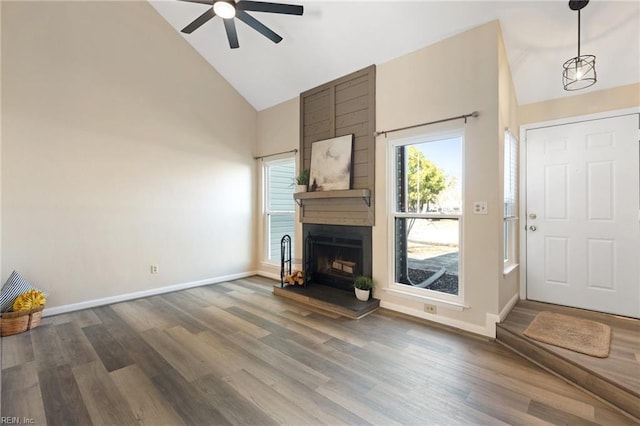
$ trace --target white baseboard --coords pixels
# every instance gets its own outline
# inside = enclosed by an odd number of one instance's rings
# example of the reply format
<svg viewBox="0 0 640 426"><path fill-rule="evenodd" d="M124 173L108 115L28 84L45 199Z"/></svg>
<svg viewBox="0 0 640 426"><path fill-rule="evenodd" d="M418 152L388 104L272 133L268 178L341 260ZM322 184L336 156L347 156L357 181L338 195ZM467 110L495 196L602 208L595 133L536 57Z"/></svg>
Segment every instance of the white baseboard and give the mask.
<svg viewBox="0 0 640 426"><path fill-rule="evenodd" d="M489 337L496 338L496 325L504 320L508 314L515 305L519 300L519 295L520 294L516 293L501 311L498 315L490 313L487 313L485 319L485 328Z"/></svg>
<svg viewBox="0 0 640 426"><path fill-rule="evenodd" d="M273 273L261 270L260 270L256 272L257 275L268 278L273 279L279 282L280 282L280 274L278 273Z"/></svg>
<svg viewBox="0 0 640 426"><path fill-rule="evenodd" d="M516 293L505 306L498 315L487 313L485 326L488 332L494 339L496 336L496 325L504 320L511 310L519 300L519 295L520 294Z"/></svg>
<svg viewBox="0 0 640 426"><path fill-rule="evenodd" d="M234 274L190 282L178 284L136 292L130 293L98 299L90 300L46 309L42 312L44 317L72 312L85 309L146 297L177 291L197 287L244 278L251 276L256 275L257 271L250 271L241 273Z"/></svg>
<svg viewBox="0 0 640 426"><path fill-rule="evenodd" d="M520 299L519 295L520 294L516 293L500 312L499 315L499 321L497 322L502 322L517 303Z"/></svg>
<svg viewBox="0 0 640 426"><path fill-rule="evenodd" d="M388 309L424 319L437 323L460 329L461 330L481 335L486 337L495 338L495 323L493 326L493 332L490 326L485 325L485 327L478 325L442 316L430 314L419 310L408 308L404 306L392 303L381 301L380 306Z"/></svg>

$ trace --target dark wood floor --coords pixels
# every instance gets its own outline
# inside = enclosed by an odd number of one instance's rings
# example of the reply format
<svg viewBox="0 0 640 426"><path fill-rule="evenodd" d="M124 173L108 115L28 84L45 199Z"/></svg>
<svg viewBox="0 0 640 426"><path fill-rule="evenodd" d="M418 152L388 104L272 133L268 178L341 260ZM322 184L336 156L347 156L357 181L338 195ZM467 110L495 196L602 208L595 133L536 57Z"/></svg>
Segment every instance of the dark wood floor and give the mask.
<svg viewBox="0 0 640 426"><path fill-rule="evenodd" d="M498 325L498 339L521 353L599 396L614 403L640 419L640 320L550 304L531 301L519 301L502 323ZM612 334L610 354L607 358L597 358L534 340L524 336L523 332L540 311L549 311L600 322L611 326Z"/></svg>
<svg viewBox="0 0 640 426"><path fill-rule="evenodd" d="M358 320L313 312L291 301L271 295L273 281L257 277L136 300L48 318L35 330L2 339L2 415L33 419L38 425L103 425L332 424L439 424L443 425L470 424L589 424L616 425L635 424L632 420L584 392L545 371L493 341L460 334L382 309Z"/></svg>

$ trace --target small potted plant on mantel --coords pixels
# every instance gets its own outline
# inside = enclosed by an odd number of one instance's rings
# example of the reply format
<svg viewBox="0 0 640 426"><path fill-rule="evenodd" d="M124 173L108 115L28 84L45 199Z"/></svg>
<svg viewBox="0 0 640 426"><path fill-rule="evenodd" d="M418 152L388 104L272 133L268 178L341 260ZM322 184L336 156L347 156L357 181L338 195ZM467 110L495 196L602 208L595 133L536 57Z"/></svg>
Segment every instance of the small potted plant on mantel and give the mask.
<svg viewBox="0 0 640 426"><path fill-rule="evenodd" d="M371 277L365 276L358 276L354 281L353 285L355 290L355 294L357 299L363 301L368 301L370 297L371 291L373 287L373 282Z"/></svg>
<svg viewBox="0 0 640 426"><path fill-rule="evenodd" d="M295 192L298 193L303 192L307 192L308 188L310 173L309 169L303 169L295 179L296 187L296 188Z"/></svg>

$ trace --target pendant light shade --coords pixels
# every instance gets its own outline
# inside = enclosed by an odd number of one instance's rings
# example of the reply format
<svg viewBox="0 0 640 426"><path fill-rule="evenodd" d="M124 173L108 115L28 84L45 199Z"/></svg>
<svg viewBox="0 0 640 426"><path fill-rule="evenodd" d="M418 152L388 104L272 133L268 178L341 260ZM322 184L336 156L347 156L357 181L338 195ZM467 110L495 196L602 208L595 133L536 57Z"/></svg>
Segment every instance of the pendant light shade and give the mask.
<svg viewBox="0 0 640 426"><path fill-rule="evenodd" d="M584 0L580 1L569 1L569 9L578 11L578 55L566 61L563 65L563 85L565 90L570 91L584 89L596 83L597 79L595 64L596 57L593 55L581 55L580 42L581 18L580 13L581 9L585 7L589 2L589 0Z"/></svg>

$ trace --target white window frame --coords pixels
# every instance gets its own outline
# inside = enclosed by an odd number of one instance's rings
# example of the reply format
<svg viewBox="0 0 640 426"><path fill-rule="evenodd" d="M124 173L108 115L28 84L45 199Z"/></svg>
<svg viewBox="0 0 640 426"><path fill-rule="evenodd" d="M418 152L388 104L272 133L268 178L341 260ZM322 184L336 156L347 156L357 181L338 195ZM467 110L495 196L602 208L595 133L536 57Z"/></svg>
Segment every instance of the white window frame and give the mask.
<svg viewBox="0 0 640 426"><path fill-rule="evenodd" d="M518 150L519 146L518 141L509 129L505 129L504 140L504 149L503 160L504 164L503 185L503 256L504 263L503 270L505 275L515 269L518 265L517 237L519 220L517 203L519 195L518 181L519 155ZM507 214L504 207L509 202L513 203L512 214Z"/></svg>
<svg viewBox="0 0 640 426"><path fill-rule="evenodd" d="M387 180L388 184L388 202L387 206L388 228L388 239L389 291L396 294L429 303L433 302L440 306L448 307L454 310L461 310L467 307L464 302L464 270L463 265L464 231L464 172L465 140L463 127L450 130L430 132L415 136L407 137L389 138L387 157L388 161L387 167L388 173ZM409 213L396 212L396 194L397 185L395 185L396 173L395 155L396 149L401 146L439 141L454 138L461 138L461 151L462 175L460 180L462 205L459 214ZM421 288L417 288L404 284L395 282L395 218L409 218L428 219L432 218L445 219L458 219L459 248L458 267L458 294L454 295L442 292Z"/></svg>
<svg viewBox="0 0 640 426"><path fill-rule="evenodd" d="M296 232L295 220L296 216L295 203L292 211L269 210L270 201L269 196L269 187L270 179L269 172L271 167L286 163L292 163L295 171L296 167L296 160L294 156L288 156L270 160L263 159L262 166L262 175L263 183L262 187L263 213L263 263L280 267L280 258L276 259L270 259L271 239L270 216L291 216L294 220L294 231L291 237L292 244L295 244L296 239L295 230ZM295 182L292 180L292 198L293 196L293 189ZM294 248L292 246L292 257L295 256L293 252Z"/></svg>

